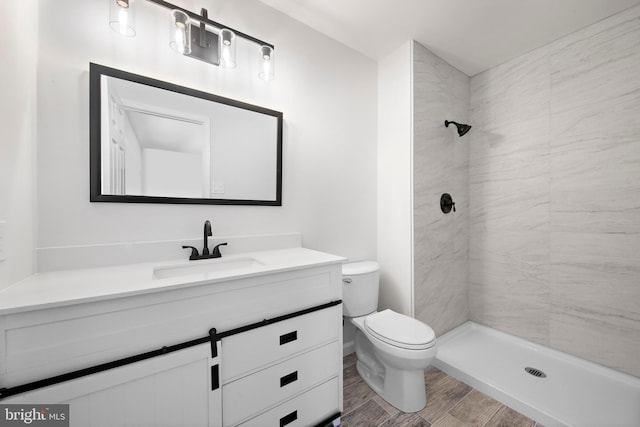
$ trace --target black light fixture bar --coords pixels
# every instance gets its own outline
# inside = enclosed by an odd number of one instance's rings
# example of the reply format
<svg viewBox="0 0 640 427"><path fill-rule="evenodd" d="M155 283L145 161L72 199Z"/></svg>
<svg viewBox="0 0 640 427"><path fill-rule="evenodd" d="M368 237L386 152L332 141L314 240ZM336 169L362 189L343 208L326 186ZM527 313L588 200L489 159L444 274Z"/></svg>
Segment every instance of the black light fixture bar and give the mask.
<svg viewBox="0 0 640 427"><path fill-rule="evenodd" d="M229 29L237 36L241 37L262 46L268 46L275 50L275 46L271 44L242 32L209 19L208 17L204 17L198 14L163 0L147 0L147 1L171 10L177 9L186 13L189 17L202 23L204 23L219 29Z"/></svg>

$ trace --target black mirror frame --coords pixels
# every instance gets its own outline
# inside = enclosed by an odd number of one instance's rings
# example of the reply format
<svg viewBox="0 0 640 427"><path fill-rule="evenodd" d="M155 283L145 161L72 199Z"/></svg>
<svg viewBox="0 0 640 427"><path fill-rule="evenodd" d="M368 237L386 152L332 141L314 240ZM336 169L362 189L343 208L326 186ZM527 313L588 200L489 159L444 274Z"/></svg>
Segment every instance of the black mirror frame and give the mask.
<svg viewBox="0 0 640 427"><path fill-rule="evenodd" d="M112 68L96 64L90 62L90 202L142 203L187 204L232 205L282 206L282 165L283 113L277 111L208 93ZM101 75L105 75L171 91L272 116L277 118L277 160L276 171L277 177L276 200L251 200L229 199L167 197L128 195L107 195L101 194L101 92L100 87Z"/></svg>

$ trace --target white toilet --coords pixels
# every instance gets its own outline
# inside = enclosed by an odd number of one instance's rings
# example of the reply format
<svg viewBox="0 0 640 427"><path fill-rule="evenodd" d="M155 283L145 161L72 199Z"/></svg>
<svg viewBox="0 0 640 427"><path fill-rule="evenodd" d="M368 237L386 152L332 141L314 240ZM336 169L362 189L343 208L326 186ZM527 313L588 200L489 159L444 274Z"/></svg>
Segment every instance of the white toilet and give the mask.
<svg viewBox="0 0 640 427"><path fill-rule="evenodd" d="M435 333L429 326L413 318L388 310L377 312L379 281L379 264L373 260L343 264L342 270L343 280L343 315L356 326L355 345L357 360L356 367L359 374L371 388L389 403L404 412L415 412L425 408L426 402L424 371L431 363L437 353Z"/></svg>

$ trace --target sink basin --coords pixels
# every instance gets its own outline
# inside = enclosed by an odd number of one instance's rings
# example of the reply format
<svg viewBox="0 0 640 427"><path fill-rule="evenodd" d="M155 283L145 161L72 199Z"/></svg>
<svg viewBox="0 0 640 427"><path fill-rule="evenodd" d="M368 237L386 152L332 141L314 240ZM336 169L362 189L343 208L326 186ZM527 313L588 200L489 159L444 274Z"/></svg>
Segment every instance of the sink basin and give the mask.
<svg viewBox="0 0 640 427"><path fill-rule="evenodd" d="M168 266L155 267L153 271L153 279L160 279L185 276L197 274L200 275L216 275L231 272L238 273L242 273L242 270L246 270L263 265L263 264L253 258L246 257L240 258L225 259L221 258L208 260L191 261L187 264Z"/></svg>

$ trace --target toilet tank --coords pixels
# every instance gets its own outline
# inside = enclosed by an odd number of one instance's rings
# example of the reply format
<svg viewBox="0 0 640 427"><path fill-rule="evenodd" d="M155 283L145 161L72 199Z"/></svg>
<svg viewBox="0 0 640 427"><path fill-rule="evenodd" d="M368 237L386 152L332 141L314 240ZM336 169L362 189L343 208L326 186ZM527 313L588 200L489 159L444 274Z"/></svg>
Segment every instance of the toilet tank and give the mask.
<svg viewBox="0 0 640 427"><path fill-rule="evenodd" d="M361 262L346 263L342 265L343 291L343 315L347 317L357 317L366 315L377 310L378 302L379 280L379 264L374 261L359 261Z"/></svg>

